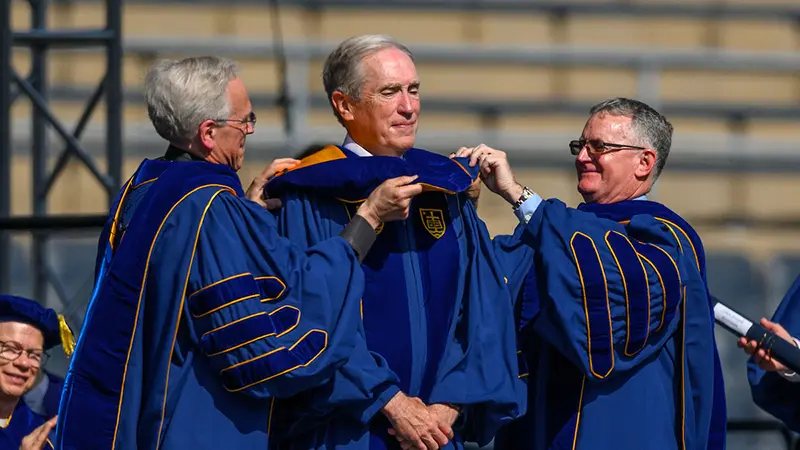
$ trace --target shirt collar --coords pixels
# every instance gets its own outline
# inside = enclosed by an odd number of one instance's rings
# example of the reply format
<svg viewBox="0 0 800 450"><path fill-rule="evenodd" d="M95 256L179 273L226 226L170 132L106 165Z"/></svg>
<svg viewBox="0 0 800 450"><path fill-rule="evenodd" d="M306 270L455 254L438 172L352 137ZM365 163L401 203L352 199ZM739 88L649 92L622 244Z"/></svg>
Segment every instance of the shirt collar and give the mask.
<svg viewBox="0 0 800 450"><path fill-rule="evenodd" d="M343 143L343 147L350 151L359 156L366 157L372 156L372 154L365 149L354 141L353 141L351 137L347 134Z"/></svg>

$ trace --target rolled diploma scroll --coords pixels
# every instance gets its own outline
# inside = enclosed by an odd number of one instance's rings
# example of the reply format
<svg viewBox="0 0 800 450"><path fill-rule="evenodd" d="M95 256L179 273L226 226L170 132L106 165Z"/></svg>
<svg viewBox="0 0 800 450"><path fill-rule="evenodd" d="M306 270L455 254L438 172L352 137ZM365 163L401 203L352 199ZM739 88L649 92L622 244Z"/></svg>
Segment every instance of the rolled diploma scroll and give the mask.
<svg viewBox="0 0 800 450"><path fill-rule="evenodd" d="M714 307L715 321L736 335L758 342L759 348L763 349L774 358L796 373L800 373L800 349L793 343L788 342L775 334L767 330L758 323L754 323L744 317L735 311L721 303L717 302Z"/></svg>

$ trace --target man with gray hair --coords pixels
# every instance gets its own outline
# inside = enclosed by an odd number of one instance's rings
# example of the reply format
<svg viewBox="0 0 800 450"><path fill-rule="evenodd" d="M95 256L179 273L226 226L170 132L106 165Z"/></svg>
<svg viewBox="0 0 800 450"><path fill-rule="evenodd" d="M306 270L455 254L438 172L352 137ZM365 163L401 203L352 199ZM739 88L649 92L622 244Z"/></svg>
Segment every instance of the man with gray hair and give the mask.
<svg viewBox="0 0 800 450"><path fill-rule="evenodd" d="M277 170L293 166L297 160L277 160L260 175L245 193L236 173L243 164L246 137L255 131L256 117L234 62L210 56L155 63L145 78L145 96L151 122L170 147L162 158L144 161L119 193L100 239L94 291L66 379L58 420L56 448L71 449L173 449L268 448L273 401L326 383L346 361L357 344L364 276L360 264L376 238L376 229L386 222L407 218L410 199L422 190L420 185L409 185L413 176L388 180L372 192L339 234L308 249L299 249L277 234L275 219L262 195L263 185Z"/></svg>
<svg viewBox="0 0 800 450"><path fill-rule="evenodd" d="M536 251L527 264L530 270L516 305L520 345L527 364L529 414L502 430L495 442L496 450L571 448L576 449L719 449L725 446L725 400L719 361L714 341L712 304L706 285L704 251L699 236L685 220L662 204L646 199L664 167L670 150L673 127L661 114L642 102L618 97L593 106L580 138L569 143L578 177L578 189L585 202L573 210L556 199L546 200L515 181L504 152L483 145L461 149L451 156L470 157L470 166L479 166L486 187L508 201L521 223L515 235Z"/></svg>
<svg viewBox="0 0 800 450"><path fill-rule="evenodd" d="M487 445L501 425L524 413L524 382L519 381L511 297L504 275L511 279L495 257L487 229L478 217L467 192L478 180L477 170L466 167L467 159L455 160L414 147L420 111L420 81L409 49L388 36L370 35L346 39L325 60L322 80L335 116L346 132L343 146L330 146L303 160L301 165L273 178L266 187L270 197L279 197L283 204L279 214L280 232L298 245L311 246L339 232L368 193L384 179L400 175L415 175L425 190L413 200L408 219L383 226L372 252L362 263L367 277L362 303L363 341L328 385L276 404L284 440L290 448L416 449L461 448L468 439Z"/></svg>

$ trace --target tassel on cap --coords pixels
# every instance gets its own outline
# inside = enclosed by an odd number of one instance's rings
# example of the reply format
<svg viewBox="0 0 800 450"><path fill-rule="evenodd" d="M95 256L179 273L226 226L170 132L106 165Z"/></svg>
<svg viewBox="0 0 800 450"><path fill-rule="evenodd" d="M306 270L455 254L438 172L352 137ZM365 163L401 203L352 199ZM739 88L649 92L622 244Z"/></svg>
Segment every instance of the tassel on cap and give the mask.
<svg viewBox="0 0 800 450"><path fill-rule="evenodd" d="M58 315L59 328L59 332L63 349L67 357L71 357L75 349L76 343L74 336L63 315Z"/></svg>

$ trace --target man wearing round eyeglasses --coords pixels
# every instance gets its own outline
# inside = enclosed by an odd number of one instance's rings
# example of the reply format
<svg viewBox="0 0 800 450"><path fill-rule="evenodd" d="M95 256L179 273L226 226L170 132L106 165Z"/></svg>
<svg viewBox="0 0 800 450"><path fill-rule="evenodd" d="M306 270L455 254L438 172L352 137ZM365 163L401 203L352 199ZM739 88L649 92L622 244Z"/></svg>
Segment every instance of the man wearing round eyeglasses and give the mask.
<svg viewBox="0 0 800 450"><path fill-rule="evenodd" d="M535 250L525 284L517 301L518 330L528 376L528 414L504 429L494 443L497 450L569 448L576 449L698 449L725 448L725 402L720 368L714 340L711 304L705 280L705 265L702 241L687 222L665 206L646 198L665 165L672 141L673 126L653 108L635 100L615 98L593 106L580 138L569 143L578 178L578 190L586 202L573 209L556 199L546 200L515 181L504 152L483 145L459 150L452 156L471 156L470 165L479 165L482 179L489 189L509 201L521 223L515 235Z"/></svg>
<svg viewBox="0 0 800 450"><path fill-rule="evenodd" d="M63 320L54 310L43 307L34 301L25 298L8 295L0 295L0 449L38 450L45 448L54 448L48 436L56 425L56 417L47 421L29 408L22 399L23 395L31 389L48 356L47 351L61 344L69 356L74 345L71 333Z"/></svg>

